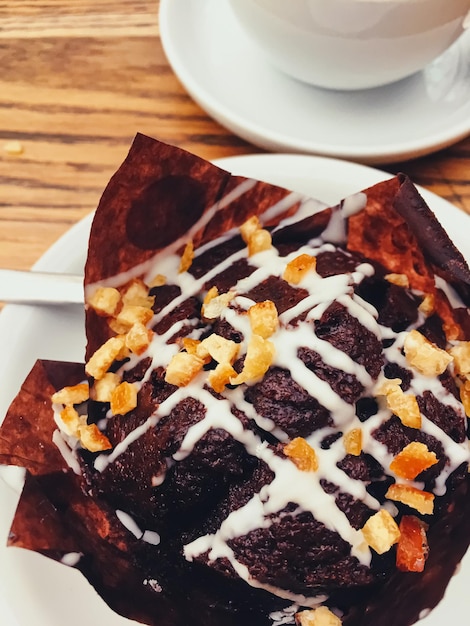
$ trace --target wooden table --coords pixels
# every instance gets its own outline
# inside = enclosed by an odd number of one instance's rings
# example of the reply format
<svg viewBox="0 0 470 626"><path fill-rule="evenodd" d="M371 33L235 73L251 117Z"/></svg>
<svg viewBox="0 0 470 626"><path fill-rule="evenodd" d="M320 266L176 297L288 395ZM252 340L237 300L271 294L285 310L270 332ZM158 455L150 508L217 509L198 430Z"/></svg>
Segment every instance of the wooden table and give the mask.
<svg viewBox="0 0 470 626"><path fill-rule="evenodd" d="M261 152L209 118L188 96L168 65L159 38L157 0L0 0L0 267L28 269L50 245L74 223L94 209L108 180L125 156L135 133L139 131L180 146L209 159L237 154ZM407 172L418 183L432 190L470 214L470 137L454 146L434 155L384 169Z"/></svg>

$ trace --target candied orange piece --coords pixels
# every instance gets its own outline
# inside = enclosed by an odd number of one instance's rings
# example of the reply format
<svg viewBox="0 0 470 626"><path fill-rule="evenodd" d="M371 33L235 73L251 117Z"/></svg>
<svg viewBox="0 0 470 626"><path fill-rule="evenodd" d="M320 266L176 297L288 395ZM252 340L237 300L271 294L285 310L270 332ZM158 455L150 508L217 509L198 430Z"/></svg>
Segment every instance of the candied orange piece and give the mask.
<svg viewBox="0 0 470 626"><path fill-rule="evenodd" d="M397 475L408 480L412 480L422 472L438 462L438 460L435 453L430 451L425 444L418 442L412 442L403 449L393 460L390 465L390 469Z"/></svg>
<svg viewBox="0 0 470 626"><path fill-rule="evenodd" d="M297 613L295 618L300 626L341 626L342 623L340 618L333 613L325 606L321 606L315 609L304 610Z"/></svg>
<svg viewBox="0 0 470 626"><path fill-rule="evenodd" d="M411 366L412 366L425 376L437 376L443 373L453 358L452 356L432 343L417 330L411 330L407 335L404 342L404 352L407 359Z"/></svg>
<svg viewBox="0 0 470 626"><path fill-rule="evenodd" d="M286 267L283 274L283 279L289 283L292 284L298 285L308 272L316 270L316 257L306 254L301 254L289 262Z"/></svg>
<svg viewBox="0 0 470 626"><path fill-rule="evenodd" d="M387 395L387 404L390 409L402 422L406 426L417 429L421 428L421 415L418 403L416 397L410 394L405 394L400 387L398 392L398 390Z"/></svg>
<svg viewBox="0 0 470 626"><path fill-rule="evenodd" d="M61 411L60 416L63 423L63 429L66 434L79 438L80 417L77 411L70 404Z"/></svg>
<svg viewBox="0 0 470 626"><path fill-rule="evenodd" d="M124 305L140 306L146 308L152 308L155 300L155 296L149 296L149 287L141 280L136 278L129 282L124 288L121 293L122 301Z"/></svg>
<svg viewBox="0 0 470 626"><path fill-rule="evenodd" d="M52 402L60 404L69 405L79 404L86 401L89 396L89 388L88 383L80 383L80 384L65 387L53 394L51 398Z"/></svg>
<svg viewBox="0 0 470 626"><path fill-rule="evenodd" d="M111 337L92 355L85 367L86 373L98 380L103 377L113 362L120 357L125 346L125 341L123 337Z"/></svg>
<svg viewBox="0 0 470 626"><path fill-rule="evenodd" d="M400 532L400 538L397 546L396 559L397 568L402 571L418 572L422 572L424 569L429 550L426 534L426 525L415 516L403 516L399 526Z"/></svg>
<svg viewBox="0 0 470 626"><path fill-rule="evenodd" d="M377 395L385 395L388 407L402 422L406 426L417 429L421 428L421 414L417 400L414 395L404 393L400 386L401 379L385 379L376 391Z"/></svg>
<svg viewBox="0 0 470 626"><path fill-rule="evenodd" d="M112 446L108 439L98 428L95 424L88 425L86 416L80 416L73 407L69 405L62 410L60 415L63 425L62 429L67 435L75 437L80 440L83 447L92 452L96 452L112 448Z"/></svg>
<svg viewBox="0 0 470 626"><path fill-rule="evenodd" d="M386 509L380 509L377 513L370 517L362 528L362 532L367 543L373 549L379 554L383 554L389 550L400 538L400 530L394 519Z"/></svg>
<svg viewBox="0 0 470 626"><path fill-rule="evenodd" d="M410 287L409 286L409 279L407 275L405 274L392 273L385 275L385 278L389 283L406 288Z"/></svg>
<svg viewBox="0 0 470 626"><path fill-rule="evenodd" d="M167 280L166 276L158 273L150 280L148 284L149 288L158 287L165 285Z"/></svg>
<svg viewBox="0 0 470 626"><path fill-rule="evenodd" d="M190 354L197 354L197 347L200 345L201 341L199 340L187 337L182 338L182 346L184 350Z"/></svg>
<svg viewBox="0 0 470 626"><path fill-rule="evenodd" d="M470 418L470 380L466 380L460 388L460 396L466 415Z"/></svg>
<svg viewBox="0 0 470 626"><path fill-rule="evenodd" d="M433 513L434 507L434 495L431 493L423 491L408 485L398 484L392 484L389 488L385 497L395 501L398 501L410 507L415 509L420 513L424 515Z"/></svg>
<svg viewBox="0 0 470 626"><path fill-rule="evenodd" d="M243 223L240 227L240 233L245 243L248 244L251 236L256 231L261 229L261 225L258 216L252 216Z"/></svg>
<svg viewBox="0 0 470 626"><path fill-rule="evenodd" d="M215 369L210 371L208 375L208 382L211 387L218 393L222 393L225 388L227 384L229 384L232 377L236 376L236 372L232 366L229 362L218 363Z"/></svg>
<svg viewBox="0 0 470 626"><path fill-rule="evenodd" d="M213 333L200 342L200 343L196 348L196 355L205 360L208 356L219 363L233 363L238 353L240 345L233 341L225 338L214 333Z"/></svg>
<svg viewBox="0 0 470 626"><path fill-rule="evenodd" d="M136 322L127 333L125 339L126 346L133 354L140 355L147 349L151 342L154 332L146 327L145 325L140 322Z"/></svg>
<svg viewBox="0 0 470 626"><path fill-rule="evenodd" d="M97 452L113 448L109 440L98 428L95 424L87 425L89 424L83 424L80 428L80 441L84 448L92 452Z"/></svg>
<svg viewBox="0 0 470 626"><path fill-rule="evenodd" d="M95 381L91 390L92 396L93 399L99 402L111 402L111 393L119 384L121 382L118 374L110 372L108 372L99 380L95 380Z"/></svg>
<svg viewBox="0 0 470 626"><path fill-rule="evenodd" d="M461 341L450 349L450 353L454 360L454 368L455 372L461 376L465 377L470 375L470 341Z"/></svg>
<svg viewBox="0 0 470 626"><path fill-rule="evenodd" d="M271 235L268 230L263 229L259 229L252 233L249 239L248 244L248 255L251 256L259 252L270 249L272 245L272 240Z"/></svg>
<svg viewBox="0 0 470 626"><path fill-rule="evenodd" d="M223 311L234 297L234 293L230 291L219 295L217 287L213 286L207 293L204 299L201 311L202 317L206 320L210 321L219 318Z"/></svg>
<svg viewBox="0 0 470 626"><path fill-rule="evenodd" d="M343 436L343 441L346 453L356 456L360 455L362 448L362 430L359 428L355 428L350 431Z"/></svg>
<svg viewBox="0 0 470 626"><path fill-rule="evenodd" d="M235 377L230 380L231 384L237 385L246 382L252 382L261 377L266 373L274 359L275 351L274 344L268 340L254 334L251 338L248 345L242 371Z"/></svg>
<svg viewBox="0 0 470 626"><path fill-rule="evenodd" d="M303 437L297 437L284 446L283 450L284 454L290 458L301 471L317 471L319 466L318 463L318 459L315 451Z"/></svg>
<svg viewBox="0 0 470 626"><path fill-rule="evenodd" d="M113 316L121 300L121 295L117 289L109 287L98 287L91 297L88 298L87 303L98 315L107 316Z"/></svg>
<svg viewBox="0 0 470 626"><path fill-rule="evenodd" d="M186 245L180 262L179 273L183 273L189 269L193 261L194 257L194 246L192 241L189 241Z"/></svg>
<svg viewBox="0 0 470 626"><path fill-rule="evenodd" d="M110 408L113 415L124 415L134 409L137 405L137 387L131 383L124 381L112 390L110 400Z"/></svg>
<svg viewBox="0 0 470 626"><path fill-rule="evenodd" d="M426 294L418 308L424 315L429 316L435 311L435 299L434 294Z"/></svg>
<svg viewBox="0 0 470 626"><path fill-rule="evenodd" d="M207 292L203 302L204 304L208 304L211 300L219 295L218 289L216 286L212 286Z"/></svg>
<svg viewBox="0 0 470 626"><path fill-rule="evenodd" d="M251 256L256 253L270 248L272 244L272 239L269 231L262 228L258 216L253 216L245 221L240 227L240 231L242 238L248 247L248 255Z"/></svg>
<svg viewBox="0 0 470 626"><path fill-rule="evenodd" d="M121 310L115 318L109 320L109 325L116 333L120 334L128 332L136 322L145 325L151 320L154 314L152 309L146 306L126 304L122 308Z"/></svg>
<svg viewBox="0 0 470 626"><path fill-rule="evenodd" d="M250 323L253 333L258 335L266 339L272 335L277 329L279 325L277 309L274 303L270 299L253 305L248 311Z"/></svg>
<svg viewBox="0 0 470 626"><path fill-rule="evenodd" d="M173 356L167 368L165 376L165 381L179 387L188 385L193 379L202 369L204 364L204 360L194 354L190 354L186 352L179 352Z"/></svg>

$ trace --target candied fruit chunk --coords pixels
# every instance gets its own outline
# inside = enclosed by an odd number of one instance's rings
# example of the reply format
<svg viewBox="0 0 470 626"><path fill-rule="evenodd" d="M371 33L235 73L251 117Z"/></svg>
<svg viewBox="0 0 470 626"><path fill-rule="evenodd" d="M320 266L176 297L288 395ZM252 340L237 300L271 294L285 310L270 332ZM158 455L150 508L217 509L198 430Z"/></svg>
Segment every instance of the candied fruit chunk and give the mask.
<svg viewBox="0 0 470 626"><path fill-rule="evenodd" d="M214 285L207 293L204 299L201 311L202 316L205 320L210 321L214 320L220 317L222 313L226 308L234 297L234 293L230 291L219 295L216 287Z"/></svg>
<svg viewBox="0 0 470 626"><path fill-rule="evenodd" d="M197 349L201 342L200 340L195 339L187 337L184 337L181 343L184 350L190 354L197 354Z"/></svg>
<svg viewBox="0 0 470 626"><path fill-rule="evenodd" d="M461 341L450 349L450 354L454 360L454 369L457 374L464 377L468 377L470 374L470 341Z"/></svg>
<svg viewBox="0 0 470 626"><path fill-rule="evenodd" d="M202 369L204 364L204 360L194 354L190 354L186 352L179 352L173 356L167 368L165 376L165 381L176 386L180 387L188 385L193 379Z"/></svg>
<svg viewBox="0 0 470 626"><path fill-rule="evenodd" d="M245 221L240 227L240 231L242 238L248 247L248 255L251 256L257 253L270 248L272 244L272 239L269 231L262 228L258 216L253 216Z"/></svg>
<svg viewBox="0 0 470 626"><path fill-rule="evenodd" d="M205 360L209 356L218 363L233 363L238 353L239 345L233 341L220 336L215 333L212 333L196 346L196 355Z"/></svg>
<svg viewBox="0 0 470 626"><path fill-rule="evenodd" d="M87 300L87 304L99 315L109 317L114 315L121 299L121 295L117 289L109 287L98 287L92 295Z"/></svg>
<svg viewBox="0 0 470 626"><path fill-rule="evenodd" d="M192 241L189 241L186 245L183 252L180 263L179 269L179 273L182 273L186 271L191 267L194 257L194 246Z"/></svg>
<svg viewBox="0 0 470 626"><path fill-rule="evenodd" d="M435 299L434 294L426 294L423 299L418 308L420 312L427 316L431 316L435 310Z"/></svg>
<svg viewBox="0 0 470 626"><path fill-rule="evenodd" d="M297 437L284 446L283 451L286 456L290 458L301 471L307 471L314 472L318 470L318 459L315 451L303 437Z"/></svg>
<svg viewBox="0 0 470 626"><path fill-rule="evenodd" d="M326 606L321 606L317 608L302 611L296 614L296 619L299 626L341 626L342 623L340 618L333 613Z"/></svg>
<svg viewBox="0 0 470 626"><path fill-rule="evenodd" d="M272 245L272 240L271 235L268 230L263 229L259 229L254 232L250 237L248 243L248 255L251 256L260 252L270 249Z"/></svg>
<svg viewBox="0 0 470 626"><path fill-rule="evenodd" d="M410 365L426 376L437 376L443 373L449 364L454 358L445 351L439 348L427 339L417 330L411 330L407 335L404 342L404 353Z"/></svg>
<svg viewBox="0 0 470 626"><path fill-rule="evenodd" d="M121 383L112 390L110 397L110 408L113 415L124 415L134 409L137 405L137 389L135 385L126 381Z"/></svg>
<svg viewBox="0 0 470 626"><path fill-rule="evenodd" d="M421 415L418 403L416 397L411 394L405 394L400 386L401 379L385 379L378 387L376 391L376 395L385 395L388 407L401 421L406 426L417 429L421 428Z"/></svg>
<svg viewBox="0 0 470 626"><path fill-rule="evenodd" d="M155 300L155 296L149 296L149 288L141 279L132 279L124 288L121 293L122 303L126 305L140 306L146 308L152 308Z"/></svg>
<svg viewBox="0 0 470 626"><path fill-rule="evenodd" d="M283 279L291 284L298 285L308 272L316 270L316 257L306 254L301 254L289 262L286 267L283 274Z"/></svg>
<svg viewBox="0 0 470 626"><path fill-rule="evenodd" d="M61 411L60 416L62 423L61 430L70 436L77 438L85 449L94 452L103 451L112 447L108 439L98 428L95 424L87 425L87 416L81 416L70 404Z"/></svg>
<svg viewBox="0 0 470 626"><path fill-rule="evenodd" d="M160 287L166 284L167 279L165 275L158 273L150 280L149 284L149 288Z"/></svg>
<svg viewBox="0 0 470 626"><path fill-rule="evenodd" d="M460 388L460 397L467 417L470 417L470 380L466 380Z"/></svg>
<svg viewBox="0 0 470 626"><path fill-rule="evenodd" d="M93 399L99 402L111 402L111 394L114 389L118 386L120 382L120 378L118 374L110 372L108 372L99 380L95 380L94 384L91 390L92 395Z"/></svg>
<svg viewBox="0 0 470 626"><path fill-rule="evenodd" d="M80 417L74 406L68 405L60 413L60 417L62 421L63 430L67 435L72 436L79 438L80 436L79 428L80 426Z"/></svg>
<svg viewBox="0 0 470 626"><path fill-rule="evenodd" d="M82 446L91 452L98 452L110 449L113 447L107 437L102 433L95 424L85 424L80 427L80 441Z"/></svg>
<svg viewBox="0 0 470 626"><path fill-rule="evenodd" d="M373 550L379 554L383 554L389 551L392 546L397 543L400 537L400 531L398 526L389 512L385 509L380 509L377 513L370 517L362 528L362 532L367 543Z"/></svg>
<svg viewBox="0 0 470 626"><path fill-rule="evenodd" d="M270 300L264 301L254 305L248 310L248 314L252 331L265 339L269 338L277 330L279 323L277 310L275 304Z"/></svg>
<svg viewBox="0 0 470 626"><path fill-rule="evenodd" d="M88 399L89 395L89 388L88 383L82 383L72 386L67 386L56 392L52 395L51 399L53 403L68 405L80 404Z"/></svg>
<svg viewBox="0 0 470 626"><path fill-rule="evenodd" d="M426 534L426 526L421 520L414 516L403 516L399 526L400 532L400 538L397 546L396 559L397 568L402 571L417 572L422 572L424 569L429 550Z"/></svg>
<svg viewBox="0 0 470 626"><path fill-rule="evenodd" d="M152 309L146 306L127 304L122 307L122 308L116 317L109 320L109 325L113 331L119 334L127 333L131 329L134 324L139 323L145 325L152 319L153 315Z"/></svg>
<svg viewBox="0 0 470 626"><path fill-rule="evenodd" d="M387 491L386 496L388 499L400 502L416 510L423 515L432 514L434 509L434 495L431 493L423 491L411 486L402 484L392 484Z"/></svg>
<svg viewBox="0 0 470 626"><path fill-rule="evenodd" d="M230 379L236 376L236 372L230 363L226 362L218 363L215 369L210 371L208 375L208 382L211 387L218 393L222 393L226 386L226 385L230 383Z"/></svg>
<svg viewBox="0 0 470 626"><path fill-rule="evenodd" d="M143 324L140 322L136 322L127 333L125 339L126 347L133 353L137 355L143 354L150 344L154 333Z"/></svg>
<svg viewBox="0 0 470 626"><path fill-rule="evenodd" d="M430 451L424 443L416 442L412 442L405 447L393 460L390 465L390 469L397 475L408 480L413 480L422 472L438 462L438 460L435 453Z"/></svg>
<svg viewBox="0 0 470 626"><path fill-rule="evenodd" d="M359 427L351 430L343 436L343 441L346 453L356 456L359 456L362 450L362 431Z"/></svg>
<svg viewBox="0 0 470 626"><path fill-rule="evenodd" d="M394 273L390 273L386 275L385 274L385 279L390 283L401 287L408 288L409 288L409 279L407 275L405 274Z"/></svg>
<svg viewBox="0 0 470 626"><path fill-rule="evenodd" d="M101 346L96 351L91 357L85 367L86 373L97 380L101 379L105 374L113 362L121 355L123 350L125 347L125 339L122 337L111 337Z"/></svg>
<svg viewBox="0 0 470 626"><path fill-rule="evenodd" d="M245 243L248 244L251 236L256 231L261 229L261 225L258 216L252 216L245 221L240 227L240 233Z"/></svg>
<svg viewBox="0 0 470 626"><path fill-rule="evenodd" d="M273 361L275 353L275 348L273 343L263 337L253 334L248 345L242 371L235 377L230 380L231 384L236 385L247 382L254 382L266 373Z"/></svg>

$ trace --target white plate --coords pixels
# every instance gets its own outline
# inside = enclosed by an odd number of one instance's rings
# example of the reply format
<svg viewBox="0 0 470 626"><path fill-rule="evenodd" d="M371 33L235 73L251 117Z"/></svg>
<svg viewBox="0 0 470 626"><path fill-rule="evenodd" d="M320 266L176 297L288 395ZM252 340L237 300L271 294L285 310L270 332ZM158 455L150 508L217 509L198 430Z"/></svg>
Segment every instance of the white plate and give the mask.
<svg viewBox="0 0 470 626"><path fill-rule="evenodd" d="M18 473L9 468L1 473L14 487L0 480L0 624L8 626L81 626L85 623L109 626L123 626L132 622L113 613L78 572L29 551L4 547L18 496L15 486ZM79 306L61 309L7 306L0 315L0 344L3 350L0 365L0 421L36 358L82 361L85 344L82 313ZM291 155L255 155L223 159L216 163L236 174L250 176L278 184L311 195L332 205L346 196L387 178L389 174L368 167L337 160L311 156ZM83 270L91 216L76 225L49 250L36 267L48 271L79 272ZM467 624L470 605L467 589L470 578L470 554L464 561L460 574L452 580L445 599L432 614L421 622L422 626L441 626L447 620L458 626ZM470 225L468 216L434 194L420 190L457 245L470 257L470 247L467 236Z"/></svg>
<svg viewBox="0 0 470 626"><path fill-rule="evenodd" d="M389 86L360 92L337 92L320 89L295 81L272 68L237 23L226 0L160 0L160 35L167 57L176 74L189 93L211 116L239 136L265 149L280 152L297 152L321 154L368 163L395 162L419 156L446 147L470 133L470 31L450 50L419 74Z"/></svg>

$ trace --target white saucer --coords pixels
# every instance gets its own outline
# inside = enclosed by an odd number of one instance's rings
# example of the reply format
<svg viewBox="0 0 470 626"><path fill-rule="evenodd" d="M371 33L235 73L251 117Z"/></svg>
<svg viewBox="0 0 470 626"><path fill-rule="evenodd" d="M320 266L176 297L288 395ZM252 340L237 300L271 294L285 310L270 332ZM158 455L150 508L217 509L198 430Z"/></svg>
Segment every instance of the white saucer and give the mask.
<svg viewBox="0 0 470 626"><path fill-rule="evenodd" d="M453 47L419 74L389 86L360 92L335 92L312 87L293 80L272 68L237 23L226 0L160 0L160 28L161 38L169 63L190 95L217 121L251 143L272 151L316 153L369 163L390 163L417 157L448 146L470 133L470 32L465 33Z"/></svg>

